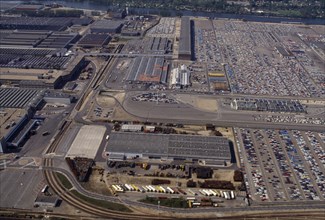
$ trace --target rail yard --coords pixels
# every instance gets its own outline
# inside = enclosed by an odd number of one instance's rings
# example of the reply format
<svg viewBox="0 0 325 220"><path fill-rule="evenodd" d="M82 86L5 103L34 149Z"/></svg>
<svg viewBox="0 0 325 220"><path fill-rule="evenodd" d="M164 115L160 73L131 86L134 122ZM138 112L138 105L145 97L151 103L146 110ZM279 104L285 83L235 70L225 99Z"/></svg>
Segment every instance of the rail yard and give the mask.
<svg viewBox="0 0 325 220"><path fill-rule="evenodd" d="M135 219L186 219L279 218L315 216L321 218L325 207L325 163L324 58L325 26L299 23L272 22L268 23L241 20L187 16L177 17L162 17L154 15L134 15L126 9L115 9L111 11L92 11L67 8L58 4L18 4L1 11L0 27L0 217L41 217Z"/></svg>

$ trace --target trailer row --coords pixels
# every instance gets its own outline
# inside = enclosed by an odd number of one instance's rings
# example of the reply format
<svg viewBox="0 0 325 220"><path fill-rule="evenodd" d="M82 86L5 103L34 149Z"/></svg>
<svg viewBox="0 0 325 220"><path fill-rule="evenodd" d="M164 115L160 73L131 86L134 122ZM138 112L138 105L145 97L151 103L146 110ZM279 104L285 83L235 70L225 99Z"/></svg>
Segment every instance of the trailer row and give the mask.
<svg viewBox="0 0 325 220"><path fill-rule="evenodd" d="M177 194L181 193L185 195L183 190L177 188L177 189L169 187L155 186L150 185L142 186L137 186L133 184L118 184L116 185L112 185L112 189L116 192L134 191L139 192L151 192L164 193Z"/></svg>
<svg viewBox="0 0 325 220"><path fill-rule="evenodd" d="M187 192L177 187L177 188L165 186L157 186L149 185L141 186L137 186L133 184L115 184L117 185L112 185L112 189L116 192L123 192L127 191L142 192L142 193L149 192L163 193L170 194L175 194L190 195L194 197L188 197L187 200L195 200L195 196L199 195L192 190L187 188ZM204 196L212 196L225 198L226 200L235 199L235 195L234 191L228 191L209 189L199 189L199 193Z"/></svg>

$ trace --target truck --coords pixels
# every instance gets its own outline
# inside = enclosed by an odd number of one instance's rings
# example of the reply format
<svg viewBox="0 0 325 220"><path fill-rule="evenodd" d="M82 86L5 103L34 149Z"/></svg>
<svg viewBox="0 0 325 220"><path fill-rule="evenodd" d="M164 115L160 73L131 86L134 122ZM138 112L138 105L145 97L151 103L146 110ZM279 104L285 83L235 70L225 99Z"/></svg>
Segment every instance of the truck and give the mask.
<svg viewBox="0 0 325 220"><path fill-rule="evenodd" d="M235 199L235 196L234 191L231 191L230 193L231 199Z"/></svg>
<svg viewBox="0 0 325 220"><path fill-rule="evenodd" d="M46 131L42 133L42 136L46 136L50 134L50 132L48 131Z"/></svg>

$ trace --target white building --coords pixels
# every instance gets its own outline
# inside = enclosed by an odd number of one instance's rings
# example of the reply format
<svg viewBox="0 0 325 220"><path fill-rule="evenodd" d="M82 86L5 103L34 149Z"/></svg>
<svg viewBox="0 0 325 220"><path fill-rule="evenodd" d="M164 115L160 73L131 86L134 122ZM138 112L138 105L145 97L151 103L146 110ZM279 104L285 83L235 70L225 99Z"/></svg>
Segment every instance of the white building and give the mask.
<svg viewBox="0 0 325 220"><path fill-rule="evenodd" d="M176 88L180 88L189 86L191 85L190 80L190 73L185 65L181 65L181 66L172 70L171 77L171 85Z"/></svg>

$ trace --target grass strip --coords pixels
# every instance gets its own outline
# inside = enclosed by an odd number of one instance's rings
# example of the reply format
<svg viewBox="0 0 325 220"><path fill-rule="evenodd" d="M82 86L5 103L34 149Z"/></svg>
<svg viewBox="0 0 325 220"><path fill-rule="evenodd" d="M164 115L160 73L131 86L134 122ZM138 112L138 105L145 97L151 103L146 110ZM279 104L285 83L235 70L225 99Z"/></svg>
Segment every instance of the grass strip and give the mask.
<svg viewBox="0 0 325 220"><path fill-rule="evenodd" d="M147 197L141 200L138 201L142 202L157 205L158 205L158 201L160 201L160 205L163 206L171 207L176 208L188 208L188 205L185 199L181 198L171 198L161 199L147 196Z"/></svg>
<svg viewBox="0 0 325 220"><path fill-rule="evenodd" d="M124 205L108 201L95 199L81 194L75 190L71 190L71 193L78 197L86 202L99 207L105 208L111 210L119 211L124 212L133 212L129 208Z"/></svg>
<svg viewBox="0 0 325 220"><path fill-rule="evenodd" d="M71 189L73 187L69 180L62 174L57 172L56 174L58 178L62 184L66 189Z"/></svg>

